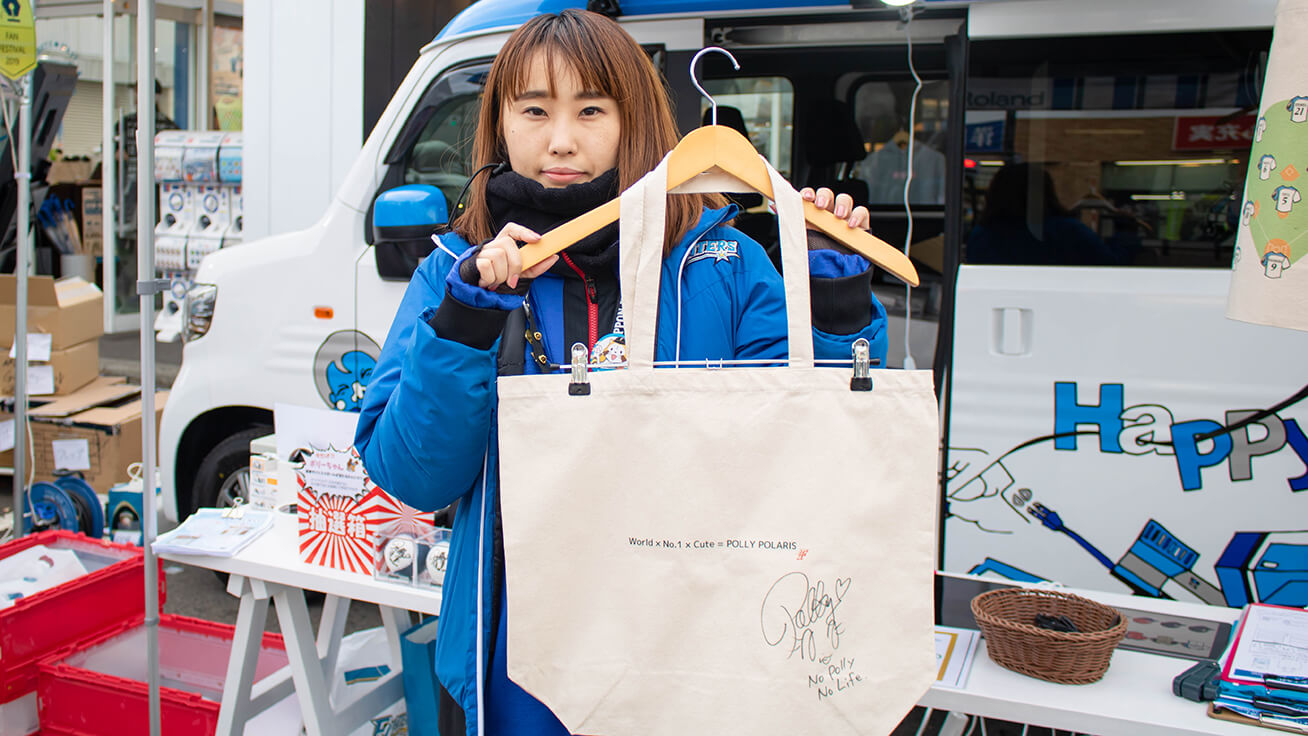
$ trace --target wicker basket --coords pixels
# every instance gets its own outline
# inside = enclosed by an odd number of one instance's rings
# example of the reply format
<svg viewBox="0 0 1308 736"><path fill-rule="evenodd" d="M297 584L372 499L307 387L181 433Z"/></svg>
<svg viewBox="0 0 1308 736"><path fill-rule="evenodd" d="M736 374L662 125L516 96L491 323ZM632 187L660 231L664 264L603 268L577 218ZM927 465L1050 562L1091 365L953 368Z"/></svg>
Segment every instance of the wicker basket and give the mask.
<svg viewBox="0 0 1308 736"><path fill-rule="evenodd" d="M1107 669L1113 650L1126 634L1127 622L1115 609L1076 595L1043 589L1005 588L980 594L971 600L971 610L987 642L989 656L999 665L1022 674L1061 684L1087 684L1100 680ZM1080 631L1075 633L1049 630L1034 625L1036 614L1066 615Z"/></svg>

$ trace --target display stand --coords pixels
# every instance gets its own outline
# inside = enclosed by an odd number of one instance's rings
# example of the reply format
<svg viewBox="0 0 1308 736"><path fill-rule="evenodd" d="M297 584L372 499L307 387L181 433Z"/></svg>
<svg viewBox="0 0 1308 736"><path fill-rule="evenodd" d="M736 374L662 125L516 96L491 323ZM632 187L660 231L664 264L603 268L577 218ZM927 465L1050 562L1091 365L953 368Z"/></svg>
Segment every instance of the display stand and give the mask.
<svg viewBox="0 0 1308 736"><path fill-rule="evenodd" d="M400 635L412 625L410 610L437 616L441 602L441 589L403 585L300 562L297 546L296 518L280 513L272 528L231 558L161 553L160 558L230 574L228 592L240 598L235 635L222 698L217 736L240 736L249 720L294 690L299 700L308 736L342 736L361 726L403 696L400 662ZM330 691L350 600L378 605L394 667L369 694L346 707L331 703ZM282 670L255 683L253 675L270 601L275 608L290 662L289 672ZM305 599L305 590L327 594L316 636Z"/></svg>

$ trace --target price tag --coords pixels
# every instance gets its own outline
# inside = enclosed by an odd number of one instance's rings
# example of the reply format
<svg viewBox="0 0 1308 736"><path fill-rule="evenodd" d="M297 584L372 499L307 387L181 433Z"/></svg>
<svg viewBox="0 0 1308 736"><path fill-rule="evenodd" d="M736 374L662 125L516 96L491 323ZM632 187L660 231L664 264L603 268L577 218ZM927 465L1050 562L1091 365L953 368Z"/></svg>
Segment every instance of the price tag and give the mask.
<svg viewBox="0 0 1308 736"><path fill-rule="evenodd" d="M27 360L37 362L48 362L51 356L52 344L52 335L48 333L28 333L27 338ZM16 358L16 344L9 351L9 358Z"/></svg>
<svg viewBox="0 0 1308 736"><path fill-rule="evenodd" d="M56 469L73 470L91 470L89 451L89 442L85 439L52 440L52 446L54 457L54 465Z"/></svg>
<svg viewBox="0 0 1308 736"><path fill-rule="evenodd" d="M12 419L0 422L0 452L13 449L15 440L15 421Z"/></svg>
<svg viewBox="0 0 1308 736"><path fill-rule="evenodd" d="M28 365L28 394L35 396L55 393L55 379L52 365Z"/></svg>

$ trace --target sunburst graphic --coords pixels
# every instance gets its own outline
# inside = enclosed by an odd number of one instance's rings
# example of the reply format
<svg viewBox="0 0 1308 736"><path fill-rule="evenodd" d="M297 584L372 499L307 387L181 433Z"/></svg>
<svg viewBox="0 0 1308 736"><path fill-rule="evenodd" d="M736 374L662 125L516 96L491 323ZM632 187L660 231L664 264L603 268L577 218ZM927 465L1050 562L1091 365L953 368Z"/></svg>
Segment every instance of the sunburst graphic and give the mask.
<svg viewBox="0 0 1308 736"><path fill-rule="evenodd" d="M435 527L433 516L399 502L363 475L362 496L321 493L307 485L303 476L297 472L297 496L300 557L307 563L364 574L371 573L378 531L390 525L418 535ZM352 459L358 456L351 452Z"/></svg>

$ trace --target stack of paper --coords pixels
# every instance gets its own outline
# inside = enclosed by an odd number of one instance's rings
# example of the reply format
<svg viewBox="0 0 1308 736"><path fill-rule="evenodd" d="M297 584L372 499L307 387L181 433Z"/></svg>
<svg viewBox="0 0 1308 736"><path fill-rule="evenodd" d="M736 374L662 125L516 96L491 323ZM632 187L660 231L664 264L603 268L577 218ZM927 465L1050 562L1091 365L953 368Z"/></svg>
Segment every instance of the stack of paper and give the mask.
<svg viewBox="0 0 1308 736"><path fill-rule="evenodd" d="M1217 699L1214 703L1214 716L1231 719L1231 714L1256 724L1300 732L1308 731L1308 610L1263 604L1250 604L1243 612L1236 635L1224 658Z"/></svg>
<svg viewBox="0 0 1308 736"><path fill-rule="evenodd" d="M937 625L935 629L935 645L937 664L937 678L936 687L957 688L964 688L974 659L980 635L980 631Z"/></svg>
<svg viewBox="0 0 1308 736"><path fill-rule="evenodd" d="M230 557L236 554L273 525L273 512L244 507L239 514L224 515L224 510L211 508L200 509L175 529L157 538L152 547L156 553L170 552L177 554L185 554Z"/></svg>

